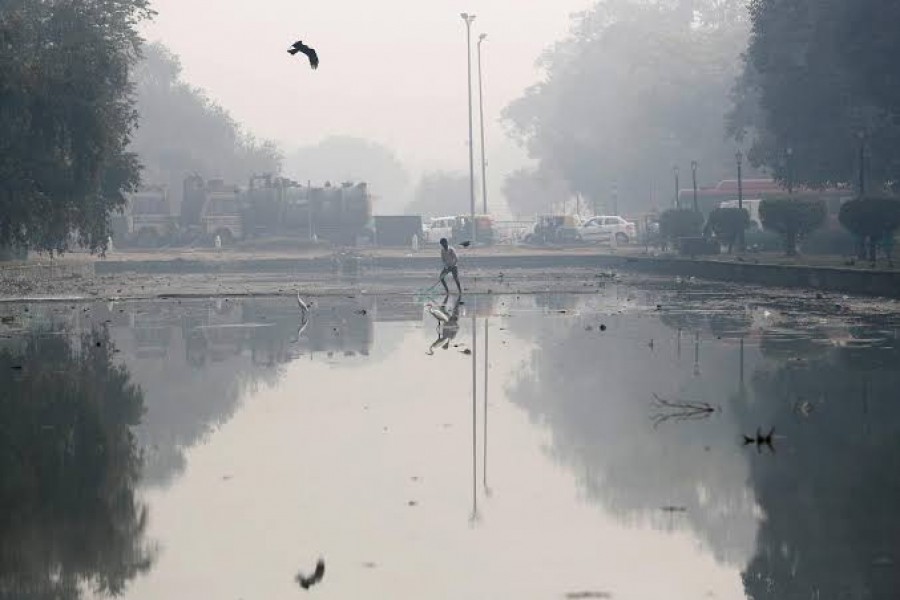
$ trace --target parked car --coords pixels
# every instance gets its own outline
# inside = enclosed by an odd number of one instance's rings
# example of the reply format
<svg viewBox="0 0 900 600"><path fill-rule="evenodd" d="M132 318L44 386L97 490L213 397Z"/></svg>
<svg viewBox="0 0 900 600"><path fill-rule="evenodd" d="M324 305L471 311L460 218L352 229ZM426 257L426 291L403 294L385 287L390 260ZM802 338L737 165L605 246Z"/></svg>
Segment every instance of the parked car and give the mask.
<svg viewBox="0 0 900 600"><path fill-rule="evenodd" d="M580 223L579 217L572 215L542 215L537 217L532 232L525 236L524 242L530 244L565 243L577 242Z"/></svg>
<svg viewBox="0 0 900 600"><path fill-rule="evenodd" d="M457 223L457 217L438 217L432 218L428 224L423 227L423 236L426 243L437 244L442 237L452 241L454 229Z"/></svg>
<svg viewBox="0 0 900 600"><path fill-rule="evenodd" d="M588 219L579 227L578 234L581 240L588 242L600 242L607 241L614 237L616 244L628 244L636 239L636 225L619 216L596 216Z"/></svg>

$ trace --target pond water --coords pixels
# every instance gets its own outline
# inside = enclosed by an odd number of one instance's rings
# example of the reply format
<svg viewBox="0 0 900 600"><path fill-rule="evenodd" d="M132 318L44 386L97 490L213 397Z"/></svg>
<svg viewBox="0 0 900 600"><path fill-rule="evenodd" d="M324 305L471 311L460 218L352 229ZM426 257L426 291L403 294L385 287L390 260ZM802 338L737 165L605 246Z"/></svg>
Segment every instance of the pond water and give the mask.
<svg viewBox="0 0 900 600"><path fill-rule="evenodd" d="M303 593L294 576L311 574L321 556L326 573L309 592L323 598L896 598L900 593L900 350L898 305L858 299L657 280L625 282L611 277L587 294L472 296L461 306L403 296L316 297L303 330L295 298L0 305L0 598L294 598Z"/></svg>

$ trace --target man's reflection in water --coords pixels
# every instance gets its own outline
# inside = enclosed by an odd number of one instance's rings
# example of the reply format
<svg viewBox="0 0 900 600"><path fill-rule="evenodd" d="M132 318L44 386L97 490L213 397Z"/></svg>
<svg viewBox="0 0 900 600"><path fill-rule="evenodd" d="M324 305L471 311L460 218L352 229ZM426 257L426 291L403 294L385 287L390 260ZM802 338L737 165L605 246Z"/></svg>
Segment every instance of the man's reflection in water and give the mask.
<svg viewBox="0 0 900 600"><path fill-rule="evenodd" d="M437 320L437 339L432 343L427 352L428 355L433 355L435 348L441 347L445 350L449 348L450 343L456 336L459 330L459 325L458 321L459 313L459 300L457 296L452 304L452 308L448 307L449 300L450 296L446 294L440 306L428 305L427 310Z"/></svg>

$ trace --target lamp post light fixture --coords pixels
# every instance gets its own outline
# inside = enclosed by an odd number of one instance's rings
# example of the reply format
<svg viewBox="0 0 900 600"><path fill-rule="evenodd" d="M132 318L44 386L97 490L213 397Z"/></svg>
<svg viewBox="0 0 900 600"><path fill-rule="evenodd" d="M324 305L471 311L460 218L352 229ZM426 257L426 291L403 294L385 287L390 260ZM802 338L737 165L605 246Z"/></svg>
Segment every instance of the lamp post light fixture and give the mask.
<svg viewBox="0 0 900 600"><path fill-rule="evenodd" d="M693 209L696 213L698 210L698 195L697 176L698 162L695 160L691 162L692 175L693 191Z"/></svg>
<svg viewBox="0 0 900 600"><path fill-rule="evenodd" d="M473 113L472 98L472 72L471 49L471 26L475 19L475 15L465 13L461 13L461 17L464 21L466 26L467 64L468 114L469 152L470 198L470 223L472 243L476 242L475 211L475 192L474 167Z"/></svg>

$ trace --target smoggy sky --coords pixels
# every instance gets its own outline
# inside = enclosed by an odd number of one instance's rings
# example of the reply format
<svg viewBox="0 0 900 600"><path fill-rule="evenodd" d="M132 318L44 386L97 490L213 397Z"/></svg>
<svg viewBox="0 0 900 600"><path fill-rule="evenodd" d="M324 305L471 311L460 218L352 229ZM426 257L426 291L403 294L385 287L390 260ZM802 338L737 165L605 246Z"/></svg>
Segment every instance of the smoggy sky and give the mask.
<svg viewBox="0 0 900 600"><path fill-rule="evenodd" d="M286 151L333 134L346 134L369 138L390 145L413 172L435 168L464 170L468 169L467 134L465 27L459 13L467 10L478 15L473 28L473 70L477 34L489 33L483 47L486 139L491 187L498 187L503 173L522 161L498 122L502 108L540 76L534 64L541 51L567 33L570 14L590 6L590 0L381 0L254 0L154 0L158 18L144 29L148 39L165 42L182 60L186 80L204 89L254 134L278 141ZM303 58L290 57L285 50L298 37L319 50L321 69L312 72ZM477 92L475 88L475 123L477 140Z"/></svg>

